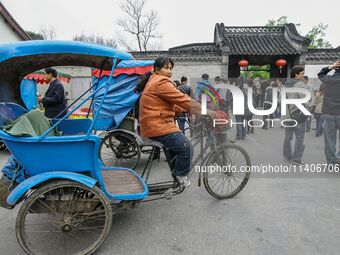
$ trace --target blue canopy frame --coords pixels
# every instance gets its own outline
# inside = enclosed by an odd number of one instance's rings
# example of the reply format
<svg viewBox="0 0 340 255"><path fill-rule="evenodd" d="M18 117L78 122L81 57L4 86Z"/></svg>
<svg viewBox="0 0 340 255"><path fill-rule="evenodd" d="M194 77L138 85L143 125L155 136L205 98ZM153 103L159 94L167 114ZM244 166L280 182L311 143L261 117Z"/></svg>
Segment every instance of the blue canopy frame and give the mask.
<svg viewBox="0 0 340 255"><path fill-rule="evenodd" d="M59 41L37 40L32 40L34 41L29 41L7 44L0 45L0 63L10 59L28 56L31 57L35 55L58 54L86 55L93 56L97 56L114 58L121 59L133 59L132 55L123 51L116 49L99 45L80 42L74 41Z"/></svg>
<svg viewBox="0 0 340 255"><path fill-rule="evenodd" d="M21 81L27 74L47 67L56 66L84 66L96 68L100 68L104 70L111 70L113 65L113 59L117 59L117 64L122 60L134 60L131 54L115 49L103 46L81 42L69 41L49 41L29 41L0 45L0 101L8 101L17 103L23 106L25 106L20 96L20 85Z"/></svg>

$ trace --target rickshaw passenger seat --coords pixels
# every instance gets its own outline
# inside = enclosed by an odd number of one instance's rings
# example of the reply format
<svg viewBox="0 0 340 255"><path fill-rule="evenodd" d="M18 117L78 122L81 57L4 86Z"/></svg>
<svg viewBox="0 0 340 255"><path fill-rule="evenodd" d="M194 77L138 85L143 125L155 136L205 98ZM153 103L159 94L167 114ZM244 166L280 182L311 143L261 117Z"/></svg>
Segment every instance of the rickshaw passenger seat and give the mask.
<svg viewBox="0 0 340 255"><path fill-rule="evenodd" d="M19 118L13 122L9 123L8 125L3 127L3 131L11 135L15 136L36 137L41 135L45 133L51 126L49 121L40 110L36 109L35 109L23 115ZM55 136L56 132L53 130L46 136Z"/></svg>
<svg viewBox="0 0 340 255"><path fill-rule="evenodd" d="M63 136L79 135L83 135L87 133L90 128L92 123L92 119L65 119L57 125L56 129L57 131L62 133ZM59 120L60 119L52 119L52 125L56 124Z"/></svg>
<svg viewBox="0 0 340 255"><path fill-rule="evenodd" d="M19 105L15 103L9 102L0 102L0 127L7 125L9 122L14 121L24 114L27 113L27 110Z"/></svg>

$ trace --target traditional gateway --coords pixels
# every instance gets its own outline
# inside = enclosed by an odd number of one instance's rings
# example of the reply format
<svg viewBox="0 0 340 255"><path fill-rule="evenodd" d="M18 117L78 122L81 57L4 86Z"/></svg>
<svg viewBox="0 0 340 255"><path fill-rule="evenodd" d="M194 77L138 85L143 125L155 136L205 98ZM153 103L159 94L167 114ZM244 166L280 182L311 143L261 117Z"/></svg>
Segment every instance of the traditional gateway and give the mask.
<svg viewBox="0 0 340 255"><path fill-rule="evenodd" d="M270 74L270 78L287 78L291 67L295 65L301 65L305 66L306 74L313 78L317 78L316 74L323 66L331 64L340 56L340 47L329 49L308 49L308 38L302 36L298 33L294 24L288 24L283 26L273 27L260 26L240 27L226 26L222 23L215 25L214 38L214 42L204 43L194 43L171 48L167 51L158 51L132 52L135 58L140 59L154 59L160 55L167 55L175 59L174 79L179 79L183 74L191 79L199 79L203 73L207 73L212 77L217 76L221 76L225 78L236 78L240 76L240 69L239 62L244 59L251 65L269 65L268 71ZM279 60L284 60L287 65L281 66Z"/></svg>

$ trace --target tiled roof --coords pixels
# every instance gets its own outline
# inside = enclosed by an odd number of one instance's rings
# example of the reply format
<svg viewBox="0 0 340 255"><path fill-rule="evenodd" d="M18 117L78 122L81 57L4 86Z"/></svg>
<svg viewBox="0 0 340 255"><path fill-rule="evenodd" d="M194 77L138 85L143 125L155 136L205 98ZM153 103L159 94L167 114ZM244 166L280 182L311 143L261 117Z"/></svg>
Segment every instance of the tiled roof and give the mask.
<svg viewBox="0 0 340 255"><path fill-rule="evenodd" d="M334 60L340 59L340 47L333 49L309 49L307 55L307 59L308 61L331 60L333 61Z"/></svg>
<svg viewBox="0 0 340 255"><path fill-rule="evenodd" d="M191 43L193 44L188 44L175 47L169 49L169 51L174 52L183 52L202 53L220 53L220 51L218 47L215 43Z"/></svg>
<svg viewBox="0 0 340 255"><path fill-rule="evenodd" d="M191 44L179 46L178 47L170 48L169 51L158 51L136 52L131 52L133 56L137 59L154 59L159 56L164 55L168 56L172 58L176 61L221 61L222 59L221 52L218 48L214 43L194 43L196 44Z"/></svg>
<svg viewBox="0 0 340 255"><path fill-rule="evenodd" d="M224 44L229 47L229 54L232 55L292 55L299 54L299 51L295 48L292 45L284 36L284 31L285 27L225 27L224 36Z"/></svg>

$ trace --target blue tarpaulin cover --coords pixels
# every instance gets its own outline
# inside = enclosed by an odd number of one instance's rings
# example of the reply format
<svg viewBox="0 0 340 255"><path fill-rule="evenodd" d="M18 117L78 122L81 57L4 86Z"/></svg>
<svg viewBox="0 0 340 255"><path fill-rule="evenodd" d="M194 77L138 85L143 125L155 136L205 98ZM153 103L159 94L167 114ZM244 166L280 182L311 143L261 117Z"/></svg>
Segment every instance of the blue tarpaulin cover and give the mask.
<svg viewBox="0 0 340 255"><path fill-rule="evenodd" d="M37 94L37 85L35 80L23 79L25 80L22 80L20 88L21 93L21 97L28 111L32 110L38 107L37 97L36 92Z"/></svg>
<svg viewBox="0 0 340 255"><path fill-rule="evenodd" d="M98 118L95 125L95 130L107 130L111 129L116 128L120 125L123 120L127 115L133 108L140 96L140 95L134 91L141 76L136 74L137 75L130 75L122 74L111 79L108 93L102 106L99 112ZM93 113L96 114L99 108L100 104L105 92L104 88L98 92L95 97L93 107ZM102 87L105 83L109 81L109 76L105 76L100 79L98 87ZM94 76L92 79L94 85L98 79Z"/></svg>
<svg viewBox="0 0 340 255"><path fill-rule="evenodd" d="M111 81L110 81L108 93L100 110L95 126L95 130L107 130L117 128L128 114L134 107L140 96L140 94L135 92L135 89L140 79L146 72L151 71L154 61L152 60L123 60L118 64L117 68L119 75L113 77ZM104 88L98 92L95 97L93 107L94 116L98 111L100 104L105 92ZM106 72L99 81L97 88L101 87L110 80L108 72ZM92 76L92 84L97 84L100 71L98 70L92 74L96 73L97 75ZM149 68L143 68L145 67L151 67Z"/></svg>

